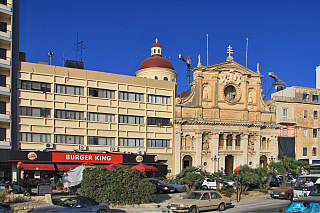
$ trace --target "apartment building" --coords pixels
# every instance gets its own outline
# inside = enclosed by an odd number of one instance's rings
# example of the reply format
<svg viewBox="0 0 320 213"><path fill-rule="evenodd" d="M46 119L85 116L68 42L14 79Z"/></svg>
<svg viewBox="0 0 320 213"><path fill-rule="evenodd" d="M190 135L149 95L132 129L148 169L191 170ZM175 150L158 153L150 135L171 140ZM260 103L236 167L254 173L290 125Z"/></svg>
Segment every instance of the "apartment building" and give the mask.
<svg viewBox="0 0 320 213"><path fill-rule="evenodd" d="M286 155L294 157L299 160L312 160L319 159L319 130L320 126L319 117L320 106L319 101L320 91L319 89L294 86L274 93L271 96L272 101L274 101L276 113L276 121L279 125L276 131L277 132L279 147L279 156Z"/></svg>

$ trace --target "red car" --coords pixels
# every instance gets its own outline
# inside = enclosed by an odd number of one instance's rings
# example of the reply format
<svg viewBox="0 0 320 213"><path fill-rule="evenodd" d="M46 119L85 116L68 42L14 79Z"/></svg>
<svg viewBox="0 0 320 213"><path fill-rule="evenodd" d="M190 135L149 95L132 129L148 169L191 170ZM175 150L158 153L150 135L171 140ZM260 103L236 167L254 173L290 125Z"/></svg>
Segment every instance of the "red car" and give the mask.
<svg viewBox="0 0 320 213"><path fill-rule="evenodd" d="M274 190L272 190L270 196L273 198L284 198L288 200L292 200L293 196L293 190L292 183L290 182L286 182L288 183L283 183L282 186Z"/></svg>

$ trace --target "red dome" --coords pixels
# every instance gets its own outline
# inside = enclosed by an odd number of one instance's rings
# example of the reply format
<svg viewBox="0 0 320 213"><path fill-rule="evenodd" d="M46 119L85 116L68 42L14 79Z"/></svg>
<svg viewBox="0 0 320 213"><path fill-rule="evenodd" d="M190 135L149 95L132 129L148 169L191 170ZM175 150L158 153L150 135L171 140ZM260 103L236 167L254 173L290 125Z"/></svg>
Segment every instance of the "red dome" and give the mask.
<svg viewBox="0 0 320 213"><path fill-rule="evenodd" d="M167 59L162 57L163 56L157 55L153 55L153 56L144 60L141 64L139 68L139 70L147 68L151 68L156 67L161 68L165 68L174 70L174 68L171 62Z"/></svg>
<svg viewBox="0 0 320 213"><path fill-rule="evenodd" d="M152 49L154 47L158 47L162 48L162 46L158 43L156 43L152 45Z"/></svg>

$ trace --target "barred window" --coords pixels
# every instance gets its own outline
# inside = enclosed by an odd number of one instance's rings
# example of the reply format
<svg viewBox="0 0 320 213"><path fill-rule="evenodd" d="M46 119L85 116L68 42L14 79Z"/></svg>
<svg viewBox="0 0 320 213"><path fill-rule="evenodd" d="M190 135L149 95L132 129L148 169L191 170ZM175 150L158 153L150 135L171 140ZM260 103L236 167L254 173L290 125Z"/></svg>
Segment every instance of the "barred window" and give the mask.
<svg viewBox="0 0 320 213"><path fill-rule="evenodd" d="M150 147L170 147L170 140L156 139L148 139L148 141L147 146Z"/></svg>
<svg viewBox="0 0 320 213"><path fill-rule="evenodd" d="M170 119L168 118L162 118L152 117L148 117L147 120L147 124L150 125L155 125L160 124L164 126L169 126L170 124Z"/></svg>
<svg viewBox="0 0 320 213"><path fill-rule="evenodd" d="M168 96L151 95L148 95L148 102L154 103L165 104L170 104L170 97Z"/></svg>
<svg viewBox="0 0 320 213"><path fill-rule="evenodd" d="M51 109L45 108L28 107L25 107L21 106L20 109L20 115L25 116L43 117L45 117L50 118L51 116Z"/></svg>
<svg viewBox="0 0 320 213"><path fill-rule="evenodd" d="M93 88L89 88L89 96L98 97L105 98L109 98L114 99L115 97L115 91L111 90L103 89Z"/></svg>
<svg viewBox="0 0 320 213"><path fill-rule="evenodd" d="M83 96L84 94L84 89L83 87L75 86L63 85L57 84L56 87L56 93L68 94L73 95L79 95Z"/></svg>
<svg viewBox="0 0 320 213"><path fill-rule="evenodd" d="M131 116L123 115L119 115L119 123L123 123L136 124L141 124L145 123L143 121L143 117L139 116Z"/></svg>
<svg viewBox="0 0 320 213"><path fill-rule="evenodd" d="M20 141L29 142L39 142L50 143L51 141L51 136L50 134L36 133L20 133Z"/></svg>
<svg viewBox="0 0 320 213"><path fill-rule="evenodd" d="M89 118L89 121L93 121L106 122L115 122L115 115L113 114L98 113L94 113L90 112L88 113L89 117L88 115Z"/></svg>
<svg viewBox="0 0 320 213"><path fill-rule="evenodd" d="M137 93L123 92L120 91L119 94L119 99L123 100L138 101L143 102L144 100L144 94Z"/></svg>
<svg viewBox="0 0 320 213"><path fill-rule="evenodd" d="M49 83L40 82L32 81L21 80L21 89L30 90L40 91L45 92L51 92L51 84Z"/></svg>
<svg viewBox="0 0 320 213"><path fill-rule="evenodd" d="M84 144L84 136L68 135L55 135L55 142L57 143L74 144Z"/></svg>
<svg viewBox="0 0 320 213"><path fill-rule="evenodd" d="M66 119L80 120L84 120L84 112L76 111L60 110L55 110L55 118Z"/></svg>
<svg viewBox="0 0 320 213"><path fill-rule="evenodd" d="M143 139L127 138L119 138L119 146L126 146L141 147L143 146Z"/></svg>
<svg viewBox="0 0 320 213"><path fill-rule="evenodd" d="M103 137L89 136L88 139L88 144L91 145L99 145L114 146L115 142L115 138L107 137Z"/></svg>

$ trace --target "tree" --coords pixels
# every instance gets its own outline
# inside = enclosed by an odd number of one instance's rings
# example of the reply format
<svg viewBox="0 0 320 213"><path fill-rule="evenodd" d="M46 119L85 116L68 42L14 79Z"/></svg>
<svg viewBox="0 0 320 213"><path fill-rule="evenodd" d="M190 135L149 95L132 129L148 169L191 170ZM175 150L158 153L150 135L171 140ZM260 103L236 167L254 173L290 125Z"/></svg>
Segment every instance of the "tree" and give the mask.
<svg viewBox="0 0 320 213"><path fill-rule="evenodd" d="M272 161L268 164L267 169L267 173L268 179L266 184L266 188L267 188L271 185L270 184L272 177L276 176L281 170L281 174L282 173L281 168L283 168L279 165L282 163L278 162ZM279 170L280 168L280 171Z"/></svg>
<svg viewBox="0 0 320 213"><path fill-rule="evenodd" d="M255 170L251 168L247 165L242 165L244 166L239 166L240 170L239 176L241 185L241 190L242 192L246 192L250 187L250 183L252 182L256 182L258 179L258 175L253 171ZM236 171L234 171L234 174L236 174Z"/></svg>
<svg viewBox="0 0 320 213"><path fill-rule="evenodd" d="M262 190L263 188L263 184L268 173L268 172L267 168L259 167L255 169L254 168L254 172L256 175L255 177L256 181L253 181L259 184L259 188Z"/></svg>
<svg viewBox="0 0 320 213"><path fill-rule="evenodd" d="M177 175L176 176L175 181L180 182L180 181L184 182L185 187L187 192L188 193L195 190L197 184L201 184L205 178L206 177L202 174L206 174L206 172L204 172L200 169L196 167L188 167L183 170Z"/></svg>

